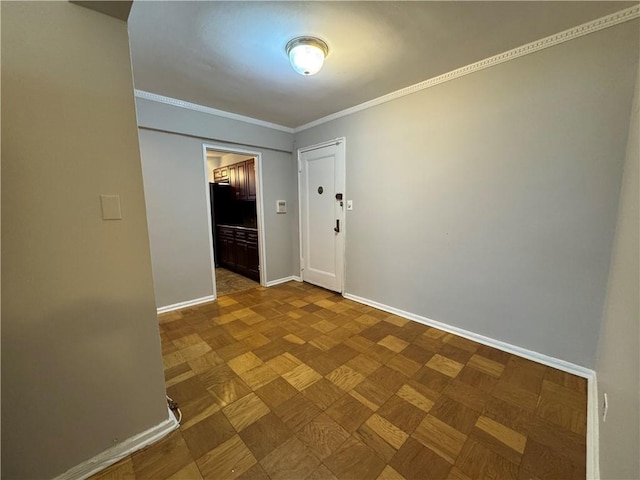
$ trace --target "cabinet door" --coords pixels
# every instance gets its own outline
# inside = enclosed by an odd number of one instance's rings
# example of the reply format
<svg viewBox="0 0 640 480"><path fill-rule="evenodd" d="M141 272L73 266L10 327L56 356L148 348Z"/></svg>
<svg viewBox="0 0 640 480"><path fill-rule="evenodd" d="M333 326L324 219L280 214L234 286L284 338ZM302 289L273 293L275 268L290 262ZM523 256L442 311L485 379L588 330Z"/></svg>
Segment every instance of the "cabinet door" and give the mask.
<svg viewBox="0 0 640 480"><path fill-rule="evenodd" d="M260 281L259 264L258 241L257 232L247 232L247 276L253 280Z"/></svg>
<svg viewBox="0 0 640 480"><path fill-rule="evenodd" d="M213 170L214 180L215 183L226 182L228 181L228 168L226 167L222 167Z"/></svg>
<svg viewBox="0 0 640 480"><path fill-rule="evenodd" d="M246 194L247 200L256 200L256 186L255 163L255 159L252 159L245 162L246 166Z"/></svg>
<svg viewBox="0 0 640 480"><path fill-rule="evenodd" d="M235 241L236 263L236 268L237 272L246 275L248 272L248 256L246 234L245 230L235 230Z"/></svg>
<svg viewBox="0 0 640 480"><path fill-rule="evenodd" d="M244 161L235 165L236 169L237 182L238 186L236 197L239 200L247 200L246 175L246 166Z"/></svg>
<svg viewBox="0 0 640 480"><path fill-rule="evenodd" d="M232 189L233 194L232 194L234 198L236 198L238 190L238 186L237 171L235 163L234 165L230 165L228 168L228 173L229 183Z"/></svg>
<svg viewBox="0 0 640 480"><path fill-rule="evenodd" d="M225 267L234 268L236 264L236 250L234 238L234 233L233 229L222 227L218 227L218 237L219 259L220 264Z"/></svg>

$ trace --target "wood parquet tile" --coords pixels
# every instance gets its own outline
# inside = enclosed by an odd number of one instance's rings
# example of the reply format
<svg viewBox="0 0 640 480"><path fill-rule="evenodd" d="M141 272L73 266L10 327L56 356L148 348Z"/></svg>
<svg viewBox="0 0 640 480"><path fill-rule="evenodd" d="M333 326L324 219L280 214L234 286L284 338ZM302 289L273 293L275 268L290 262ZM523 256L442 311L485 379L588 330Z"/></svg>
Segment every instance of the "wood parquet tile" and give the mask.
<svg viewBox="0 0 640 480"><path fill-rule="evenodd" d="M167 392L180 406L183 416L180 428L157 443L118 462L97 475L93 479L158 479L330 480L475 479L572 479L585 477L587 384L582 378L348 300L338 295L304 283L291 282L267 289L258 287L220 297L216 302L159 315Z"/></svg>

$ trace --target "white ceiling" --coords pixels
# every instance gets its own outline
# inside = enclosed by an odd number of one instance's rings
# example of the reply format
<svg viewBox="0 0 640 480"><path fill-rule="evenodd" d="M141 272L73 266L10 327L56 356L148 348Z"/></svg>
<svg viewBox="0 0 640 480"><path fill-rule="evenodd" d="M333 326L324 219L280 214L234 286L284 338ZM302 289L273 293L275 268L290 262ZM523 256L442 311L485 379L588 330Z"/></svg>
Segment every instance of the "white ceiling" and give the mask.
<svg viewBox="0 0 640 480"><path fill-rule="evenodd" d="M295 127L447 72L630 6L636 2L558 2L552 1L530 2L400 2L281 2L135 1L129 19L135 85L138 89L290 127ZM284 48L289 39L302 35L315 35L326 41L330 49L324 68L316 76L302 77L290 67Z"/></svg>

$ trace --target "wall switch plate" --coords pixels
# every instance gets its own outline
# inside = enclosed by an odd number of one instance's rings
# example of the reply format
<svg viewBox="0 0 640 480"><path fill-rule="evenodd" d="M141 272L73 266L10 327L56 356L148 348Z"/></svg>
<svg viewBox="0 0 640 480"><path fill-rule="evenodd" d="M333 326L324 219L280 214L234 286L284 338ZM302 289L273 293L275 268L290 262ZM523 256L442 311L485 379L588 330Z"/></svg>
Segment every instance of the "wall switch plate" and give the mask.
<svg viewBox="0 0 640 480"><path fill-rule="evenodd" d="M103 220L121 220L122 216L120 203L120 199L119 195L100 195L102 214Z"/></svg>
<svg viewBox="0 0 640 480"><path fill-rule="evenodd" d="M284 200L277 200L276 203L276 213L279 214L284 214L287 212L286 201Z"/></svg>
<svg viewBox="0 0 640 480"><path fill-rule="evenodd" d="M353 200L347 200L347 210L353 210Z"/></svg>

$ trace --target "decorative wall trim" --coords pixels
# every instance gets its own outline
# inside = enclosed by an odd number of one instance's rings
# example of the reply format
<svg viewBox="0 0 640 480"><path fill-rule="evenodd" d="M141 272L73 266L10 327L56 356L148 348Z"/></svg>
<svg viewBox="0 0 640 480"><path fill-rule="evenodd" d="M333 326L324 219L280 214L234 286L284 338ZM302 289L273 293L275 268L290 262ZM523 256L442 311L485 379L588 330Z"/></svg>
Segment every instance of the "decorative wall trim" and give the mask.
<svg viewBox="0 0 640 480"><path fill-rule="evenodd" d="M292 128L242 115L237 114L189 102L141 90L135 89L135 97L166 104L190 110L239 121L288 133L294 133L294 129Z"/></svg>
<svg viewBox="0 0 640 480"><path fill-rule="evenodd" d="M297 127L293 129L294 133L300 132L327 122L370 108L434 86L477 71L515 59L603 29L640 17L640 6L636 5L628 8L569 29L471 64L382 96L377 98L329 115Z"/></svg>
<svg viewBox="0 0 640 480"><path fill-rule="evenodd" d="M298 276L288 276L290 277L286 277L270 281L265 283L265 287L270 287L284 283L291 281L303 282L302 281L302 279Z"/></svg>
<svg viewBox="0 0 640 480"><path fill-rule="evenodd" d="M122 459L143 448L154 443L178 428L179 424L171 411L168 411L168 418L159 424L116 445L108 449L88 460L68 470L53 480L68 480L85 479Z"/></svg>
<svg viewBox="0 0 640 480"><path fill-rule="evenodd" d="M159 314L181 309L209 302L216 300L216 295L211 295L209 296L203 297L178 303L157 308L157 313Z"/></svg>
<svg viewBox="0 0 640 480"><path fill-rule="evenodd" d="M248 123L289 133L297 133L342 117L391 101L477 71L524 56L615 25L640 17L640 5L636 5L533 42L471 64L382 96L355 106L342 110L294 128L289 127L185 101L141 90L135 89L136 97L212 115Z"/></svg>
<svg viewBox="0 0 640 480"><path fill-rule="evenodd" d="M367 305L399 316L429 326L469 339L478 343L492 347L572 374L589 379L594 375L594 371L585 367L517 346L488 337L457 327L453 326L376 302L368 299L347 293L345 293L344 297L353 301Z"/></svg>

